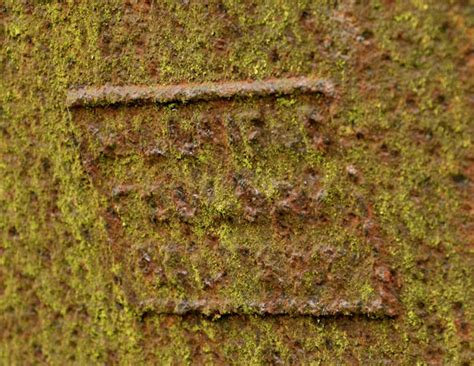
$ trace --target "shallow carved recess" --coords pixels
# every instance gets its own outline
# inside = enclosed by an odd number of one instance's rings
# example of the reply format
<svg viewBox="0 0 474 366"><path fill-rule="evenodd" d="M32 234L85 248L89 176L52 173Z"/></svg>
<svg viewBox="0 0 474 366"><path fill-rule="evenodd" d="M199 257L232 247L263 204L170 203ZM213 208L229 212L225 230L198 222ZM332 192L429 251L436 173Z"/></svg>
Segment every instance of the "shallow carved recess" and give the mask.
<svg viewBox="0 0 474 366"><path fill-rule="evenodd" d="M396 277L387 265L384 247L387 240L380 231L372 209L368 186L354 166L343 164L337 134L329 122L331 104L335 97L332 83L313 80L314 88L297 88L310 79L300 78L254 83L245 82L165 87L129 87L135 93L127 93L127 86L116 89L107 87L71 91L68 102L72 109L75 122L80 126L81 152L84 166L103 199L103 212L113 252L121 269L117 277L134 305L143 310L174 314L199 313L207 315L237 314L344 315L361 314L379 316L397 315ZM258 94L247 91L256 85L260 88ZM348 184L338 185L341 178Z"/></svg>

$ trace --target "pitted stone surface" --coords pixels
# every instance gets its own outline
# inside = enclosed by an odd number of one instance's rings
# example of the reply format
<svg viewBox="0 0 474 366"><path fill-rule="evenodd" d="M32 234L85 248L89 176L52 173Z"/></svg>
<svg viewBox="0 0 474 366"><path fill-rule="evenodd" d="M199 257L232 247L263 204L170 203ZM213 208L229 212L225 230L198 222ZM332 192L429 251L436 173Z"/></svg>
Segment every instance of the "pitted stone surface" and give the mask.
<svg viewBox="0 0 474 366"><path fill-rule="evenodd" d="M259 83L235 82L225 84L221 94L206 93L202 87L169 86L122 96L109 101L109 88L99 88L93 93L81 91L69 100L69 105L97 107L73 109L75 122L83 129L81 148L84 165L105 201L103 213L115 255L124 268L123 285L132 303L141 308L169 314L201 313L207 315L223 314L298 315L322 316L363 314L379 316L393 316L398 312L394 281L386 281L378 275L385 272L392 276L377 252L384 242L372 213L369 193L361 184L356 167L340 162L338 137L326 121L334 93L323 93L318 81L318 91L297 87L308 83L310 79L298 78ZM180 100L183 95L195 103L172 105L128 105L132 102ZM352 190L341 191L331 177L328 165L352 185ZM245 96L260 96L251 100L229 99L249 90L249 84L261 91ZM299 92L284 98L280 94ZM320 164L323 157L328 163Z"/></svg>

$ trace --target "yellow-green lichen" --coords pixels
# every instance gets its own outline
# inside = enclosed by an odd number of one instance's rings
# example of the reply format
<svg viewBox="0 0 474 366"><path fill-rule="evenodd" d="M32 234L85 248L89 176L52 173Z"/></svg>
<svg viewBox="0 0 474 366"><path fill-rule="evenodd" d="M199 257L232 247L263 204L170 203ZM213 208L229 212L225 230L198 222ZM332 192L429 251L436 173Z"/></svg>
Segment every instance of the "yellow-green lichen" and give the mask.
<svg viewBox="0 0 474 366"><path fill-rule="evenodd" d="M64 363L182 364L201 363L245 364L298 363L330 364L347 363L378 364L392 361L399 364L468 364L472 358L469 329L472 325L472 252L466 227L469 219L463 208L469 193L468 159L472 159L472 115L466 95L472 84L464 65L470 62L468 44L472 44L472 15L463 1L344 2L320 1L151 1L6 1L0 8L1 25L0 150L0 360L5 364ZM73 113L63 108L68 86L141 83L145 84L274 77L308 74L331 78L337 82L340 99L328 125L341 147L337 160L325 160L323 154L314 152L291 156L283 163L260 166L249 143L243 151L236 149L231 157L236 165L257 171L259 187L271 198L273 190L269 176L283 176L289 162L303 159L321 169L323 183L328 189L322 198L334 219L345 200L369 193L374 201L373 213L377 218L381 236L391 239L386 248L403 287L399 293L404 312L396 319L284 317L226 316L214 320L198 316L176 317L136 311L120 279L125 264L114 257L101 211L107 202L84 171L80 142L85 132L73 122ZM237 205L222 186L217 199L198 227L209 228L215 215L225 215ZM119 179L145 168L143 160L132 155L122 160L106 173ZM137 198L125 227L139 239L142 234L136 223L146 218L146 208ZM235 290L228 294L237 297L246 286L251 294L254 279L246 272L235 278ZM353 165L367 185L357 186L350 196L346 165ZM215 233L232 247L232 228L222 224ZM172 173L187 175L194 164L184 158ZM336 244L345 240L344 231L323 233ZM148 117L139 115L131 123L138 132ZM218 271L217 259L209 251L210 266ZM205 151L197 159L207 163L213 155ZM291 98L280 99L281 109L294 102ZM301 128L300 121L294 120L295 131ZM360 290L369 297L369 285ZM164 128L156 136L167 136ZM276 148L268 154L282 154ZM203 281L195 271L197 284Z"/></svg>

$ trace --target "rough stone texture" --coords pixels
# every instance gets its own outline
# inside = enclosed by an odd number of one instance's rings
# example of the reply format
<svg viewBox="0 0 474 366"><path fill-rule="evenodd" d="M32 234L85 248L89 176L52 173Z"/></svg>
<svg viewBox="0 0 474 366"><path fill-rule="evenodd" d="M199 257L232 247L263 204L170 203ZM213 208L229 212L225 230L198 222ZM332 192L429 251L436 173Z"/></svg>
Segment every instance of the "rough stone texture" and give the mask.
<svg viewBox="0 0 474 366"><path fill-rule="evenodd" d="M227 100L228 92L218 101L164 106L116 107L114 102L105 108L79 109L72 110L74 123L84 131L81 141L82 162L97 189L108 202L103 211L109 238L118 262L124 264L124 285L130 302L158 313L251 314L327 315L344 314L396 315L397 286L387 265L390 259L384 250L389 244L378 228L378 219L369 211L374 202L360 186L353 166L346 175L344 192L340 192L337 207L329 199L335 189L324 179L328 169L318 165L312 154L318 151L344 174L344 163L338 159L336 135L324 127L334 98L333 93L317 95L310 89L303 95L291 95L292 101L289 105L274 97L275 85L290 85L287 80L272 81L266 97L239 99L239 82L231 85L237 93L235 100ZM386 279L376 274L382 267L389 272ZM321 138L327 139L320 148L316 145ZM180 86L179 90L187 94L188 87ZM210 89L229 90L225 85Z"/></svg>
<svg viewBox="0 0 474 366"><path fill-rule="evenodd" d="M0 76L0 360L6 364L311 364L440 364L469 365L472 359L473 289L473 112L473 13L468 1L302 1L146 1L130 0L48 1L8 0L0 4L1 33ZM222 82L296 77L332 80L337 93L331 101L290 95L252 100L125 107L67 109L67 90L87 87ZM290 309L280 314L262 311L187 312L183 303L170 314L160 314L155 304L147 305L146 300L181 289L213 288L235 305L240 293L261 294L259 287L283 277L283 291L313 291L322 272L331 291L339 284L349 299L368 299L375 294L396 301L397 315L392 317L363 314L304 315ZM334 269L312 272L315 260L324 259L323 243L342 255L333 261ZM234 231L247 237L247 248L232 247L230 239L224 257L214 255ZM306 190L308 200L300 200L305 175L317 177L316 191ZM202 244L184 255L172 243L189 243L189 237ZM204 200L207 172L214 177L212 200ZM294 249L285 239L314 234L313 246L300 239ZM188 280L180 279L179 263L192 270ZM231 268L233 291L219 267ZM348 252L359 258L351 278ZM158 177L166 183L160 196L152 181ZM265 219L272 234L268 251L261 240L267 236ZM350 286L338 278L327 279L332 270L351 281ZM252 261L239 273L239 254ZM157 245L163 231L176 239ZM280 269L293 277L284 277L267 268ZM175 283L158 288L161 280ZM164 264L163 273L154 265Z"/></svg>

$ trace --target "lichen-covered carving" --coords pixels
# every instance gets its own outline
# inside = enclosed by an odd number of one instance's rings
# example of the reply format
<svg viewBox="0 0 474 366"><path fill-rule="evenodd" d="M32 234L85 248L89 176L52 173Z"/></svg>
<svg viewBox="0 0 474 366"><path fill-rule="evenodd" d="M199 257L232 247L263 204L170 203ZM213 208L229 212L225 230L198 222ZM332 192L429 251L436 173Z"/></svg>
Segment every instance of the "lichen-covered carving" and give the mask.
<svg viewBox="0 0 474 366"><path fill-rule="evenodd" d="M124 263L124 283L132 303L157 313L250 314L284 314L322 316L342 314L355 315L394 316L397 312L397 285L392 281L383 282L374 272L387 260L380 250L387 238L380 237L377 220L368 210L372 202L361 188L353 166L346 166L338 160L339 145L337 136L325 123L332 100L330 95L292 95L293 102L288 105L271 96L245 101L214 101L169 107L161 106L79 109L73 111L74 121L85 133L81 143L83 160L96 186L109 200L103 211L114 250ZM327 172L309 154L323 157L334 164L347 182L346 190L338 191L326 179ZM333 208L329 197L338 195L338 206ZM329 231L338 232L337 236L328 236ZM145 119L133 123L139 115Z"/></svg>
<svg viewBox="0 0 474 366"><path fill-rule="evenodd" d="M4 0L0 9L0 364L166 364L266 365L270 364L371 365L471 365L474 316L472 270L474 172L472 107L473 59L472 7L467 0L434 1L220 0L92 0L60 1ZM207 276L198 279L192 266L178 269L181 247L174 241L166 242L158 258L140 235L175 222L179 236L183 226L221 227L234 214L246 228L261 227L265 216L273 233L283 238L293 235L287 224L306 222L315 204L322 208L321 221L327 218L325 242L316 242L321 256L328 257L347 232L357 241L352 254L376 261L367 270L368 285L353 277L353 295L383 294L386 303L395 293L398 316L373 319L371 315L331 316L244 314L204 316L190 310L201 302L175 302L182 314L159 314L145 303L156 299L156 290L174 281L200 281L204 292L217 288L230 276L219 268L222 256L207 256ZM180 102L172 102L154 112L152 103L132 110L117 104L105 110L67 108L67 91L87 87L139 85L146 86L287 78L305 75L335 83L337 94L330 104L309 103L304 95L271 97L289 110L284 125L291 120L295 129L278 129L273 136L264 106L247 97L242 105L222 106L222 122L215 124L206 103L195 103L193 119ZM191 180L194 167L219 168L223 158L245 167L228 175L227 185L206 183L202 174ZM236 258L256 258L256 271L282 257L244 246L232 249ZM293 273L305 269L312 257L298 247L285 258ZM166 167L174 181L184 176L182 189L164 190L150 177L162 177L157 169ZM297 158L311 163L312 170L272 182L284 170L298 170ZM267 145L277 138L280 149L263 160L272 166L272 174L252 159L268 153ZM210 254L222 247L221 238L233 234L227 229L205 239ZM310 273L293 282L303 287L307 280L322 287L325 277ZM304 179L309 185L320 184L310 204L303 200ZM242 271L239 288L253 289L247 273ZM282 275L269 271L260 277L272 282ZM156 265L158 259L177 271L173 275ZM212 210L202 216L207 201L212 202ZM214 99L211 110L220 110Z"/></svg>

